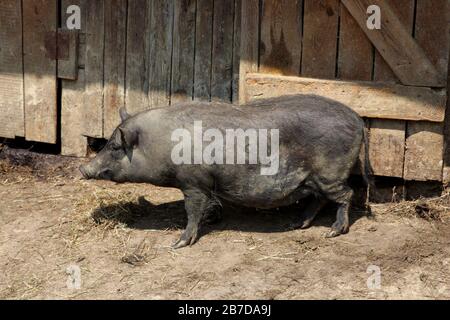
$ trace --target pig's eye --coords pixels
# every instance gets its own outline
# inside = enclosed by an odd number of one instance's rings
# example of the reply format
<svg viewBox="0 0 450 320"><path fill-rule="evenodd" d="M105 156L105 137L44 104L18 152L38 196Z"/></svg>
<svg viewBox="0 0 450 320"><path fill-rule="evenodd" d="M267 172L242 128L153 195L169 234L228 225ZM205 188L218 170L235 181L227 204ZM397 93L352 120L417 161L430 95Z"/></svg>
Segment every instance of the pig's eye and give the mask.
<svg viewBox="0 0 450 320"><path fill-rule="evenodd" d="M118 145L114 144L116 145L113 145L111 146L112 150L117 151L122 150L122 146Z"/></svg>

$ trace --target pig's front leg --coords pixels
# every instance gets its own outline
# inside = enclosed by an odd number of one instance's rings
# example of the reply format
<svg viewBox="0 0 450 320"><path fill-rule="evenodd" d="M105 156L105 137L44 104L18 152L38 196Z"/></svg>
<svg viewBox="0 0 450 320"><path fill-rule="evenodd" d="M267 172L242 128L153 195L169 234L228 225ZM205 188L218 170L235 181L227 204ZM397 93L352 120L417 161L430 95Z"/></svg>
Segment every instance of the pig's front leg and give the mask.
<svg viewBox="0 0 450 320"><path fill-rule="evenodd" d="M214 202L210 197L206 195L202 192L196 189L189 189L187 190L183 190L185 201L185 208L187 213L188 221L187 226L180 238L172 247L175 249L177 249L192 245L198 240L200 225L204 217L213 206Z"/></svg>

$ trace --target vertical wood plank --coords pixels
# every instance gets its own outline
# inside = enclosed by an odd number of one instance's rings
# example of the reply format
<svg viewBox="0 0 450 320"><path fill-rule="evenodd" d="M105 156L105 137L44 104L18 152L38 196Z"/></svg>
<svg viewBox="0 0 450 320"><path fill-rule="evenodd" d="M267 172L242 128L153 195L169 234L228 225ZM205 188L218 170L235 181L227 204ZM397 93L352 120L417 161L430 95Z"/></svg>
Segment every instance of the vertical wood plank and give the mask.
<svg viewBox="0 0 450 320"><path fill-rule="evenodd" d="M304 11L304 32L301 75L305 77L321 78L326 79L334 79L336 71L337 40L338 34L339 8L339 0L305 0Z"/></svg>
<svg viewBox="0 0 450 320"><path fill-rule="evenodd" d="M405 158L405 179L422 181L429 180L442 181L444 137L443 136L443 124L438 123L416 122L409 122L407 130L407 148ZM417 42L424 50L431 61L435 66L440 74L446 75L448 70L449 46L449 23L450 5L448 0L435 0L431 1L417 0L416 34L415 34Z"/></svg>
<svg viewBox="0 0 450 320"><path fill-rule="evenodd" d="M230 102L232 97L232 65L233 54L232 50L233 46L233 22L234 2L229 0L214 0L213 34L212 63L211 86L211 100Z"/></svg>
<svg viewBox="0 0 450 320"><path fill-rule="evenodd" d="M239 69L240 59L240 53L241 31L241 21L242 17L241 13L242 5L242 0L234 0L234 8L235 12L234 17L234 26L233 37L234 35L233 44L233 72L232 95L232 103L237 103L239 100L239 75L240 67Z"/></svg>
<svg viewBox="0 0 450 320"><path fill-rule="evenodd" d="M76 81L66 80L62 80L62 96L61 101L62 105L61 114L61 154L65 156L84 157L87 153L87 138L83 136L84 130L85 115L84 114L84 97L83 97L85 85L85 70L81 69L78 72L78 78Z"/></svg>
<svg viewBox="0 0 450 320"><path fill-rule="evenodd" d="M0 44L2 47L0 50L0 109L1 113L0 122L0 137L9 138L14 138L18 136L25 136L24 116L23 75L22 44L22 12L20 0L2 0L0 3Z"/></svg>
<svg viewBox="0 0 450 320"><path fill-rule="evenodd" d="M195 58L194 92L194 100L207 101L210 99L211 91L211 59L212 37L213 1L209 0L197 0L196 31Z"/></svg>
<svg viewBox="0 0 450 320"><path fill-rule="evenodd" d="M25 104L25 125L26 139L30 141L35 141L55 144L57 141L57 107L56 56L56 33L58 25L57 14L57 9L58 5L56 0L28 0L23 2L24 6L23 11L24 74Z"/></svg>
<svg viewBox="0 0 450 320"><path fill-rule="evenodd" d="M338 44L339 48L338 55L338 68L337 77L343 80L348 80L369 81L372 79L373 59L373 46L356 21L348 11L344 5L340 2L340 26ZM364 149L362 147L360 159L364 162ZM361 171L360 169L354 172L359 175ZM366 127L368 127L369 121L366 121Z"/></svg>
<svg viewBox="0 0 450 320"><path fill-rule="evenodd" d="M148 91L149 93L150 41L150 2L146 0L128 0L127 52L126 55L126 94L125 103L127 110L130 114L134 114L149 108Z"/></svg>
<svg viewBox="0 0 450 320"><path fill-rule="evenodd" d="M354 80L369 81L372 79L373 59L373 47L370 41L365 34L356 21L351 15L343 4L340 4L340 33L339 44L338 67L338 78L345 80Z"/></svg>
<svg viewBox="0 0 450 320"><path fill-rule="evenodd" d="M196 0L175 0L174 17L173 44L172 71L171 100L172 104L191 100L193 96L194 70L194 62L196 15Z"/></svg>
<svg viewBox="0 0 450 320"><path fill-rule="evenodd" d="M444 159L443 180L444 184L450 184L450 63L449 63L447 77L447 106L445 118L444 129ZM449 60L450 62L450 49L449 51Z"/></svg>
<svg viewBox="0 0 450 320"><path fill-rule="evenodd" d="M111 0L105 2L105 43L104 72L104 137L108 138L120 122L119 109L125 105L125 69L126 37L126 22L127 0Z"/></svg>
<svg viewBox="0 0 450 320"><path fill-rule="evenodd" d="M240 47L241 57L240 61L239 100L240 104L245 103L245 78L247 73L258 71L259 47L259 30L260 24L259 11L260 9L259 4L259 0L246 0L242 1L241 14L241 43Z"/></svg>
<svg viewBox="0 0 450 320"><path fill-rule="evenodd" d="M85 46L80 45L81 48L85 47L85 50L80 58L80 62L84 60L85 72L85 95L84 110L85 118L84 131L85 135L95 138L103 138L103 100L104 78L104 0L96 0L94 1L86 1L85 6L86 23L85 30Z"/></svg>
<svg viewBox="0 0 450 320"><path fill-rule="evenodd" d="M297 76L300 72L300 68L302 45L302 23L303 15L302 10L303 4L303 0L264 0L263 5L263 12L261 24L261 45L260 72L265 73Z"/></svg>
<svg viewBox="0 0 450 320"><path fill-rule="evenodd" d="M170 104L171 68L172 46L174 0L153 0L151 3L151 21L150 42L151 46L150 51L150 68L149 99L151 108L166 106Z"/></svg>
<svg viewBox="0 0 450 320"><path fill-rule="evenodd" d="M85 83L85 70L80 69L78 65L76 67L77 80L61 80L62 87L61 108L61 154L67 156L72 156L81 157L86 156L87 150L87 138L83 136L85 127L84 127L86 118L84 105ZM61 5L62 29L66 29L66 21L68 17L67 13L67 7L71 5L78 5L81 10L81 28L80 32L84 32L86 25L85 0L62 0ZM79 51L76 55L80 56L84 55L81 47L78 47Z"/></svg>
<svg viewBox="0 0 450 320"><path fill-rule="evenodd" d="M379 176L385 176L403 178L405 155L406 125L406 121L388 120L381 120L373 119L370 124L371 128L370 135L370 145L372 166L375 174ZM399 0L391 3L391 6L396 15L411 34L413 33L414 23L414 14L415 0ZM378 51L375 51L374 80L377 81L392 83L400 83L400 81Z"/></svg>

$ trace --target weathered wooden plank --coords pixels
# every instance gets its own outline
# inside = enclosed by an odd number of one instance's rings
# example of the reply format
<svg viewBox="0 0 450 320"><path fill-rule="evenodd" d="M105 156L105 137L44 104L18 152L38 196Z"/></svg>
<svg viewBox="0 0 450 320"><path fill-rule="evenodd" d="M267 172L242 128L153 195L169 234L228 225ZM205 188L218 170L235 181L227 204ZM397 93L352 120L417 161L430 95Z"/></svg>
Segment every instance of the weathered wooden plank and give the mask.
<svg viewBox="0 0 450 320"><path fill-rule="evenodd" d="M431 180L442 181L444 139L443 138L443 124L439 124L420 122L418 123L408 123L406 145L407 143L407 149L405 157L405 179L410 180ZM450 5L447 0L439 0L429 1L417 0L417 6L416 29L415 35L418 42L437 69L439 74L443 74L447 75L448 68L449 36L449 23Z"/></svg>
<svg viewBox="0 0 450 320"><path fill-rule="evenodd" d="M240 54L241 32L241 18L242 0L235 0L234 3L235 3L234 8L235 12L234 17L234 30L233 34L234 38L233 43L233 73L232 94L232 102L236 104L239 100L239 83L240 61Z"/></svg>
<svg viewBox="0 0 450 320"><path fill-rule="evenodd" d="M384 0L341 0L356 20L377 49L399 78L403 84L414 86L441 87L445 87L445 81L443 76L434 66L427 56L424 51L412 37L396 16L388 1ZM381 9L381 13L382 25L381 29L370 30L366 25L367 21L367 8L371 5L378 5Z"/></svg>
<svg viewBox="0 0 450 320"><path fill-rule="evenodd" d="M150 64L149 60L150 54L150 17L151 13L150 2L146 0L128 0L127 52L126 55L126 95L125 102L127 110L131 115L150 108L148 95L149 89L149 70Z"/></svg>
<svg viewBox="0 0 450 320"><path fill-rule="evenodd" d="M391 1L390 5L393 12L398 19L400 23L401 22L411 36L414 28L414 22L415 0L397 0L395 1ZM380 81L394 83L400 83L400 81L394 73L391 68L384 59L382 55L376 50L375 53L374 76L374 81Z"/></svg>
<svg viewBox="0 0 450 320"><path fill-rule="evenodd" d="M175 2L174 15L173 46L172 69L171 104L192 100L193 96L194 70L194 62L196 14L196 0L180 0Z"/></svg>
<svg viewBox="0 0 450 320"><path fill-rule="evenodd" d="M233 54L232 50L233 46L233 22L234 2L227 0L214 0L214 7L213 30L212 61L211 88L211 99L217 101L230 102L232 97L232 82Z"/></svg>
<svg viewBox="0 0 450 320"><path fill-rule="evenodd" d="M338 34L339 8L339 0L304 0L304 30L303 47L301 71L301 75L305 77L309 77L329 79L334 79L336 71L337 38Z"/></svg>
<svg viewBox="0 0 450 320"><path fill-rule="evenodd" d="M78 30L70 30L58 29L58 78L70 80L76 80L78 76L78 65L79 43L79 34Z"/></svg>
<svg viewBox="0 0 450 320"><path fill-rule="evenodd" d="M80 68L77 81L65 80L62 81L62 96L61 100L62 104L61 115L61 154L66 156L83 157L87 155L87 138L83 136L85 119L84 112L84 103L83 94L85 86L85 70L81 69Z"/></svg>
<svg viewBox="0 0 450 320"><path fill-rule="evenodd" d="M25 131L27 140L49 143L57 143L57 86L56 75L57 71L56 56L56 33L58 25L57 16L57 0L30 0L23 2L23 28L24 72L25 106Z"/></svg>
<svg viewBox="0 0 450 320"><path fill-rule="evenodd" d="M339 39L338 64L337 77L344 80L351 80L370 81L372 78L373 54L373 48L370 42L354 19L343 5L340 3L340 22ZM361 174L361 166L353 168L354 174ZM364 162L364 149L361 149L360 160ZM369 127L369 121L365 121L366 127Z"/></svg>
<svg viewBox="0 0 450 320"><path fill-rule="evenodd" d="M438 181L442 181L443 155L443 126L440 124L435 124L422 122L420 123L408 123L406 145L404 177L405 180L426 181L430 180Z"/></svg>
<svg viewBox="0 0 450 320"><path fill-rule="evenodd" d="M212 38L213 22L212 24L213 14L213 1L209 0L197 0L196 31L195 58L194 90L194 99L198 100L209 101L211 94L211 58Z"/></svg>
<svg viewBox="0 0 450 320"><path fill-rule="evenodd" d="M450 182L450 94L448 94L447 104L446 115L444 130L444 161L443 178L443 182L448 185ZM447 84L447 92L450 93L450 63L449 65L449 71L447 77L448 79ZM449 50L449 54L450 56L450 52Z"/></svg>
<svg viewBox="0 0 450 320"><path fill-rule="evenodd" d="M263 5L263 14L261 24L261 45L260 72L263 73L287 75L292 75L297 76L300 72L300 68L302 45L302 37L303 15L302 11L303 5L303 0L264 0Z"/></svg>
<svg viewBox="0 0 450 320"><path fill-rule="evenodd" d="M386 176L403 178L405 151L406 127L406 122L397 120L383 120L373 119L370 124L373 129L370 133L370 149L377 151L371 153L371 160L373 169L375 174L381 176ZM390 3L392 9L401 22L412 36L414 27L414 16L415 0L399 0ZM399 80L390 67L377 51L375 55L374 76L374 80L392 83L399 83Z"/></svg>
<svg viewBox="0 0 450 320"><path fill-rule="evenodd" d="M151 21L150 42L151 46L150 51L150 76L149 99L151 108L166 106L170 104L171 68L172 43L173 25L174 1L158 0L151 1Z"/></svg>
<svg viewBox="0 0 450 320"><path fill-rule="evenodd" d="M341 3L340 8L340 31L339 44L338 67L338 78L345 80L354 80L369 81L372 79L373 59L373 46L358 24L345 7Z"/></svg>
<svg viewBox="0 0 450 320"><path fill-rule="evenodd" d="M245 89L246 87L246 77L247 73L258 71L259 43L259 26L260 22L259 15L259 0L246 0L242 1L241 16L246 18L241 18L241 24L240 67L239 102L244 104L246 95Z"/></svg>
<svg viewBox="0 0 450 320"><path fill-rule="evenodd" d="M86 1L85 6L86 26L85 30L86 34L85 38L85 82L86 82L84 95L85 99L84 109L85 119L84 131L85 135L95 138L103 138L103 106L104 70L104 0L97 0L95 1Z"/></svg>
<svg viewBox="0 0 450 320"><path fill-rule="evenodd" d="M419 44L424 50L428 58L445 80L447 79L448 68L449 60L448 55L450 44L450 1L446 0L435 0L431 1L423 0L417 0L417 12L415 36ZM443 82L446 88L446 81Z"/></svg>
<svg viewBox="0 0 450 320"><path fill-rule="evenodd" d="M405 149L405 124L403 121L389 120L374 120L371 122L370 133L370 161L375 175L402 178L403 176L403 168Z"/></svg>
<svg viewBox="0 0 450 320"><path fill-rule="evenodd" d="M61 154L67 156L72 156L81 157L86 156L87 150L87 138L83 136L84 132L86 118L85 111L85 70L79 70L78 59L73 59L74 56L80 57L84 56L84 52L81 51L81 47L77 46L78 52L72 52L69 57L75 64L76 80L62 80L61 113ZM62 28L66 29L67 11L67 7L71 5L78 5L81 10L81 30L64 31L79 36L79 32L84 32L86 24L85 4L86 0L61 0L61 6ZM58 74L61 72L61 60L58 61ZM69 69L72 71L73 66Z"/></svg>
<svg viewBox="0 0 450 320"><path fill-rule="evenodd" d="M108 138L120 122L119 109L125 105L125 70L126 38L126 24L127 0L111 0L105 2L105 45L104 68L104 137Z"/></svg>
<svg viewBox="0 0 450 320"><path fill-rule="evenodd" d="M435 90L426 88L357 81L352 82L327 80L260 74L247 74L246 81L246 101L298 93L307 94L313 94L329 98L340 102L348 106L364 117L375 118L436 121L440 122L444 120L444 116L446 100L446 90Z"/></svg>
<svg viewBox="0 0 450 320"><path fill-rule="evenodd" d="M0 44L2 47L0 50L0 108L1 112L0 123L0 137L8 138L12 138L25 135L24 118L23 74L22 47L22 13L20 0L5 0L0 2Z"/></svg>

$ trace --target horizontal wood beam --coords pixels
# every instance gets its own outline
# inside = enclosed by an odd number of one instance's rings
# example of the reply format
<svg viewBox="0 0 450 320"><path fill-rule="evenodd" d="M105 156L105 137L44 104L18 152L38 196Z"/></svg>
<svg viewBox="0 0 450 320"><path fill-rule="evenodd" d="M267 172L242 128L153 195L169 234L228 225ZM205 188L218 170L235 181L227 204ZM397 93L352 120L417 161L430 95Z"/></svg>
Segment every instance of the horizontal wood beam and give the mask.
<svg viewBox="0 0 450 320"><path fill-rule="evenodd" d="M249 102L254 100L274 97L283 95L302 94L314 94L335 100L344 104L351 108L363 117L373 118L439 122L444 122L447 95L445 89L437 90L421 87L413 87L394 84L356 81L353 82L315 79L272 75L264 74L248 73L245 80L245 101Z"/></svg>
<svg viewBox="0 0 450 320"><path fill-rule="evenodd" d="M427 56L422 48L411 35L409 30L402 24L389 4L388 0L341 0L342 2L357 22L381 55L404 85L431 87L446 87L446 80L444 75L439 72ZM381 10L381 29L370 30L367 26L368 15L367 10L370 5L378 5Z"/></svg>

